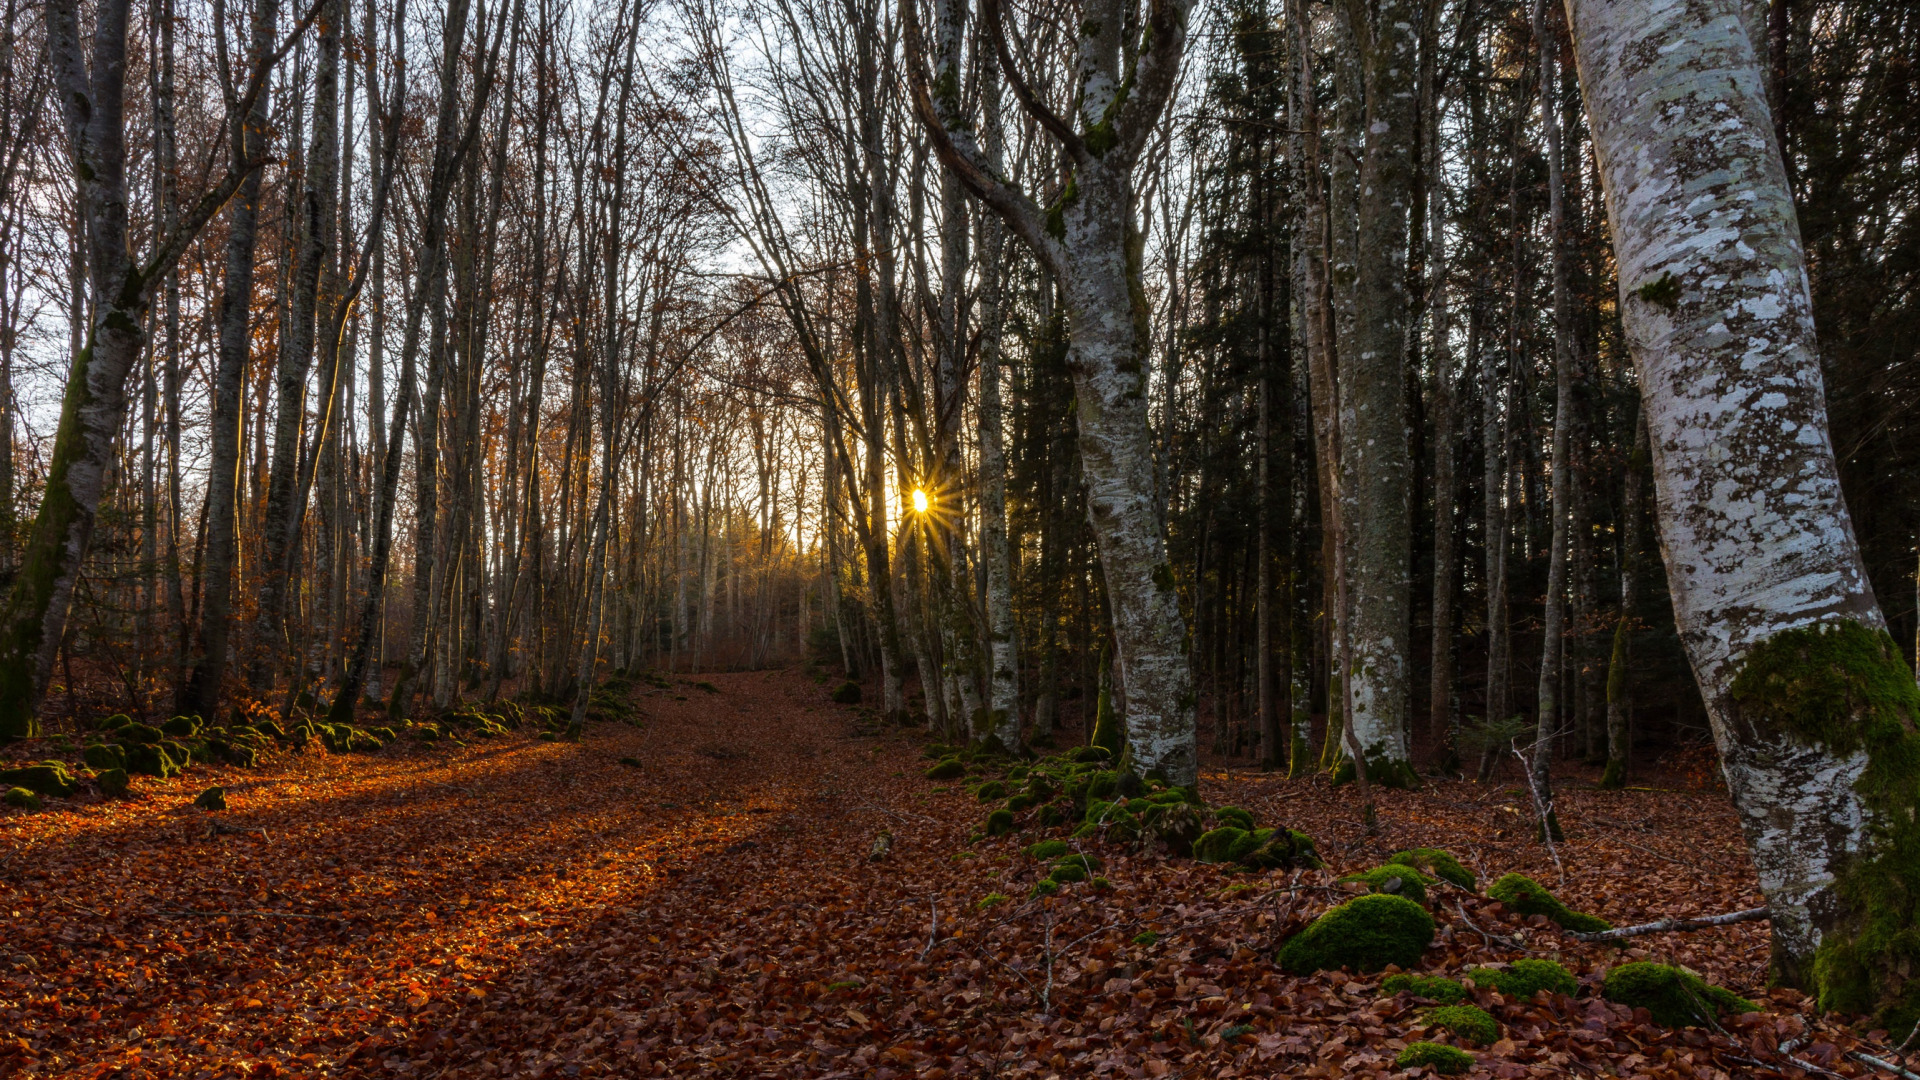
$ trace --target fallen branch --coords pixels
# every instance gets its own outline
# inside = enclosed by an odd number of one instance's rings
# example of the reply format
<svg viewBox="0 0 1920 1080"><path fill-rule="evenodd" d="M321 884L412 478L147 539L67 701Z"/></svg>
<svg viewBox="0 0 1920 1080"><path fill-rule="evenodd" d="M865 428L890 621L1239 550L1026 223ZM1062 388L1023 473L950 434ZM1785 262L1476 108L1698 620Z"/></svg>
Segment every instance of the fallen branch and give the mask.
<svg viewBox="0 0 1920 1080"><path fill-rule="evenodd" d="M150 914L169 917L244 917L310 919L340 922L347 921L336 916L264 910L153 910Z"/></svg>
<svg viewBox="0 0 1920 1080"><path fill-rule="evenodd" d="M1561 931L1568 936L1584 942L1602 942L1622 939L1654 933L1674 931L1688 931L1753 921L1770 919L1770 911L1766 906L1729 913L1693 918L1670 918L1648 923L1596 932Z"/></svg>
<svg viewBox="0 0 1920 1080"><path fill-rule="evenodd" d="M1874 1068L1888 1072L1905 1080L1920 1080L1920 1075L1899 1066L1894 1063L1860 1051L1849 1051L1848 1056Z"/></svg>
<svg viewBox="0 0 1920 1080"><path fill-rule="evenodd" d="M1456 901L1455 908L1457 916L1467 928L1480 935L1487 944L1498 944L1534 956L1534 951L1510 938L1484 930L1472 922L1465 913L1463 905Z"/></svg>

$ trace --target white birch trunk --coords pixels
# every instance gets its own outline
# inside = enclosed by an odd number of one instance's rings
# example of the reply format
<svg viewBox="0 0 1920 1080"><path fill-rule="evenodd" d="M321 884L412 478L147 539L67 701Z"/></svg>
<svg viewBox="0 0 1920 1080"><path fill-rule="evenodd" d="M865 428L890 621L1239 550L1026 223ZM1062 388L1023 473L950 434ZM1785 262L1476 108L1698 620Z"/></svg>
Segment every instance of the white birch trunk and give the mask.
<svg viewBox="0 0 1920 1080"><path fill-rule="evenodd" d="M1914 820L1920 757L1920 699L1891 640L1866 577L1842 495L1829 433L1801 240L1757 56L1736 0L1672 0L1640 4L1569 0L1569 16L1613 233L1626 335L1639 371L1652 452L1660 533L1678 628L1703 694L1728 782L1772 914L1774 975L1813 993L1823 1008L1875 1013L1900 1042L1920 1008L1920 944L1912 934L1920 888L1920 827Z"/></svg>

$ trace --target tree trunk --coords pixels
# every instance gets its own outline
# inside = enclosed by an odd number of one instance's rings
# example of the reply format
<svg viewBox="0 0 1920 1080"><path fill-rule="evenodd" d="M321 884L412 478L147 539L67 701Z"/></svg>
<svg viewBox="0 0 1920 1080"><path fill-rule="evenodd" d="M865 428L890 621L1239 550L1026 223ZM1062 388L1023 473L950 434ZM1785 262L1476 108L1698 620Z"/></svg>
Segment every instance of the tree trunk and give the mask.
<svg viewBox="0 0 1920 1080"><path fill-rule="evenodd" d="M1621 597L1606 684L1607 718L1607 760L1599 786L1605 789L1624 788L1630 764L1631 680L1631 643L1641 572L1640 552L1644 515L1643 478L1649 466L1650 450L1644 409L1636 415L1634 445L1628 460L1623 494L1620 563Z"/></svg>
<svg viewBox="0 0 1920 1080"><path fill-rule="evenodd" d="M1543 646L1537 692L1536 736L1531 753L1533 791L1543 815L1541 827L1554 841L1564 838L1554 806L1551 769L1563 715L1559 699L1564 665L1566 598L1573 480L1570 464L1575 355L1573 315L1563 230L1565 216L1555 62L1557 45L1546 33L1545 0L1533 0L1532 29L1539 55L1541 109L1546 147L1549 213L1548 226L1554 323L1556 400L1552 439L1551 490L1551 531L1548 579L1544 601Z"/></svg>
<svg viewBox="0 0 1920 1080"><path fill-rule="evenodd" d="M1912 934L1920 890L1920 824L1916 824L1919 696L1870 589L1841 490L1829 432L1801 240L1755 46L1734 0L1656 7L1571 0L1568 9L1596 154L1605 183L1626 337L1641 375L1661 533L1678 630L1702 691L1727 779L1772 916L1774 976L1811 993L1822 1009L1871 1014L1901 1042L1920 1013L1920 941Z"/></svg>

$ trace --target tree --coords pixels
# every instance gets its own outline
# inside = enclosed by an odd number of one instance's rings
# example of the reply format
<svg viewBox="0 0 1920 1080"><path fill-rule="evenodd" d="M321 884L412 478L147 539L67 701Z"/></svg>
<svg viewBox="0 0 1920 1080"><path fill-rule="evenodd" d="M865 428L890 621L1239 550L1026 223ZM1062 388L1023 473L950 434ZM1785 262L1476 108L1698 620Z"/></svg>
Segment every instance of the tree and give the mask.
<svg viewBox="0 0 1920 1080"><path fill-rule="evenodd" d="M948 125L959 112L955 81L929 79L915 1L903 0L910 81L917 115L942 163L1009 227L1060 282L1069 326L1069 366L1074 382L1081 457L1087 479L1089 510L1112 608L1117 657L1125 688L1128 747L1135 770L1163 773L1171 784L1194 784L1198 768L1192 671L1186 653L1186 631L1158 508L1153 442L1147 419L1146 370L1150 341L1140 275L1141 230L1134 202L1133 171L1173 90L1184 48L1190 0L1153 0L1142 14L1138 39L1129 40L1133 22L1121 0L1094 0L1086 5L1074 39L1078 91L1071 121L1059 115L1032 90L1006 44L998 2L988 0L982 12L1000 69L1016 99L1060 147L1072 176L1054 204L1045 209L994 171L967 129Z"/></svg>
<svg viewBox="0 0 1920 1080"><path fill-rule="evenodd" d="M1586 108L1607 197L1626 335L1640 372L1662 542L1679 630L1708 710L1725 773L1772 916L1774 977L1810 992L1822 1008L1875 1015L1900 1041L1920 1013L1920 940L1912 934L1920 903L1920 693L1887 631L1855 542L1831 443L1801 239L1766 90L1764 39L1751 39L1742 4L1727 0L1657 7L1570 0L1568 10Z"/></svg>

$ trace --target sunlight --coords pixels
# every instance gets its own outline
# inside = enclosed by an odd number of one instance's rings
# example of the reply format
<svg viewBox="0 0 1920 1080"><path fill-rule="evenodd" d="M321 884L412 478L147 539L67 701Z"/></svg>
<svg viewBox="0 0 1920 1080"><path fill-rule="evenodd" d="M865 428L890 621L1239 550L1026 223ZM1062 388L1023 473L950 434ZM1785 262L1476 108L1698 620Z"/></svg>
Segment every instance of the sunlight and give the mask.
<svg viewBox="0 0 1920 1080"><path fill-rule="evenodd" d="M916 513L924 514L928 512L930 503L927 493L923 489L915 488L911 494L913 508Z"/></svg>

